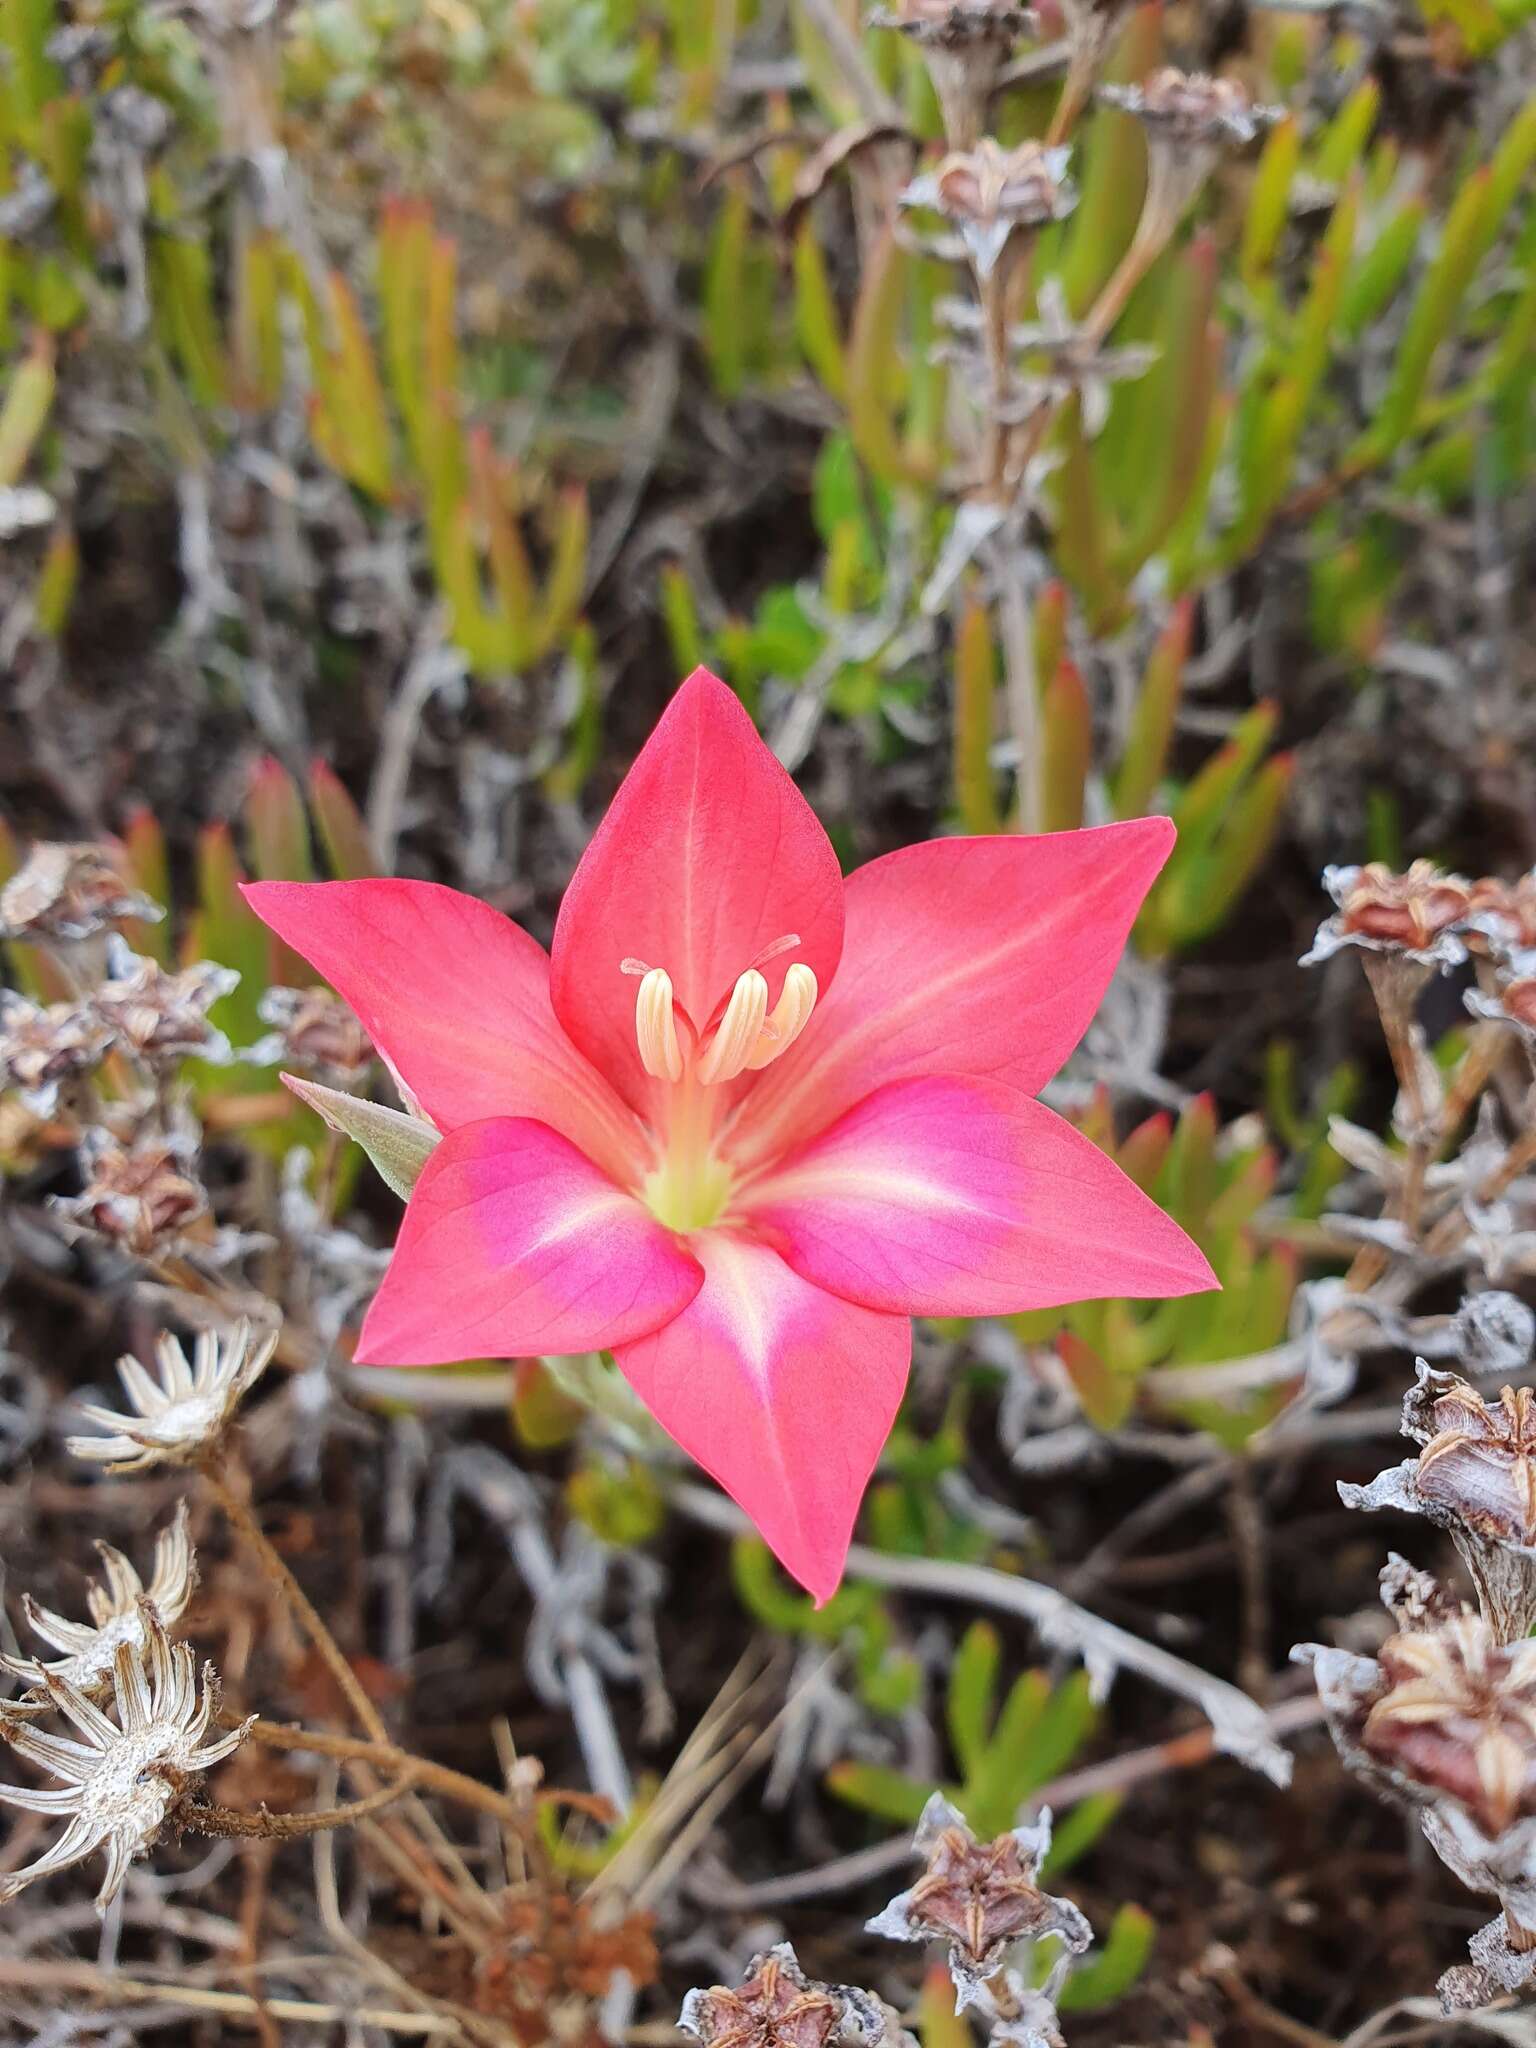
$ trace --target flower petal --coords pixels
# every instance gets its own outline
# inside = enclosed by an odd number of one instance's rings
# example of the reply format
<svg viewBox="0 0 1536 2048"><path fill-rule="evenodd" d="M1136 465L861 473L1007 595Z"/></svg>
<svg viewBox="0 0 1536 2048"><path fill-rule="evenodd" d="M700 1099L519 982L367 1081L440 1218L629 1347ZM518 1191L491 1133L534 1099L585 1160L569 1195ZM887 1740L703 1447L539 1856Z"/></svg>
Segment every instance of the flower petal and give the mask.
<svg viewBox="0 0 1536 2048"><path fill-rule="evenodd" d="M243 890L256 913L335 987L354 1010L392 1072L444 1130L495 1116L533 1116L557 1129L619 1179L644 1172L641 1138L630 1113L564 1034L549 1003L549 960L535 940L490 906L452 889L429 883L381 879L318 884L258 883Z"/></svg>
<svg viewBox="0 0 1536 2048"><path fill-rule="evenodd" d="M478 1358L585 1352L632 1340L656 1328L685 1308L702 1286L702 1270L680 1242L561 1135L530 1119L493 1119L450 1132L429 1159L407 1205L392 1263L366 1317L356 1355L359 1362L378 1365L430 1365Z"/></svg>
<svg viewBox="0 0 1536 2048"><path fill-rule="evenodd" d="M991 1075L1033 1096L1053 1076L1078 1043L1108 985L1141 902L1171 849L1176 834L1170 819L1152 818L1059 834L937 840L904 849L860 868L846 883L846 939L837 982L798 1041L761 1075L743 1106L735 1154L740 1167L754 1167L814 1135L879 1085L931 1073Z"/></svg>
<svg viewBox="0 0 1536 2048"><path fill-rule="evenodd" d="M1219 1284L1196 1244L1094 1144L1044 1105L998 1082L939 1077L887 1085L842 1117L825 1134L745 1194L744 1213L803 1277L853 1302L891 1312L937 1315L1002 1314L1090 1299L1184 1296Z"/></svg>
<svg viewBox="0 0 1536 2048"><path fill-rule="evenodd" d="M796 1275L772 1250L736 1232L715 1229L689 1240L705 1271L705 1285L689 1308L655 1334L616 1350L616 1361L630 1384L661 1424L748 1514L784 1567L823 1604L837 1588L862 1495L900 1406L910 1359L910 1323L840 1301Z"/></svg>
<svg viewBox="0 0 1536 2048"><path fill-rule="evenodd" d="M736 696L710 673L699 669L680 687L622 785L583 857L563 900L552 946L552 995L556 1013L576 1045L640 1108L650 1099L651 1084L638 1058L635 1023L637 981L620 970L626 958L667 970L676 1000L701 1032L763 949L793 933L799 943L762 964L772 1006L792 962L808 964L824 992L836 970L843 936L843 884L835 853L809 805L761 738Z"/></svg>

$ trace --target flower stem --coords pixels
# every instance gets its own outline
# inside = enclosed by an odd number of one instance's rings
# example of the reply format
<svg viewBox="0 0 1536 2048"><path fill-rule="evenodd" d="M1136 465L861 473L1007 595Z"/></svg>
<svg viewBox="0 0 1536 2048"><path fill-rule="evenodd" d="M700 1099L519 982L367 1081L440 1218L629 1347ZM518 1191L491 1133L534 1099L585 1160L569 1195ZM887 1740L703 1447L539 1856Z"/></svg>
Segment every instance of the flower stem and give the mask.
<svg viewBox="0 0 1536 2048"><path fill-rule="evenodd" d="M209 1460L198 1466L199 1473L233 1528L256 1555L273 1590L288 1605L336 1681L351 1708L373 1743L392 1749L386 1725L327 1626L262 1528L248 1501L234 1491Z"/></svg>
<svg viewBox="0 0 1536 2048"><path fill-rule="evenodd" d="M356 1801L310 1813L272 1813L263 1807L253 1813L215 1805L193 1806L183 1817L187 1825L200 1834L212 1837L238 1839L285 1840L348 1826L383 1809L416 1788L419 1773L412 1764L390 1782Z"/></svg>

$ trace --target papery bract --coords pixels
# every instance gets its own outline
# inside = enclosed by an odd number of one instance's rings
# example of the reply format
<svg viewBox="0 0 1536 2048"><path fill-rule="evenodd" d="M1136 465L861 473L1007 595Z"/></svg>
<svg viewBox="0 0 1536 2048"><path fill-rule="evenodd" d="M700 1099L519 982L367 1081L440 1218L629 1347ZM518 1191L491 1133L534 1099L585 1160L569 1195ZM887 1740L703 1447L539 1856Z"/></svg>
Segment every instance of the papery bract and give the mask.
<svg viewBox="0 0 1536 2048"><path fill-rule="evenodd" d="M1184 1295L1216 1284L1197 1247L1091 1143L1032 1098L1073 1050L1105 990L1133 920L1174 839L1166 818L1033 838L945 839L877 859L844 882L822 827L731 691L701 670L679 690L594 836L563 902L550 954L488 907L439 886L401 881L251 885L256 912L350 1001L408 1098L444 1132L413 1189L393 1262L366 1319L357 1356L374 1365L605 1349L664 1427L744 1507L788 1570L823 1601L838 1584L860 1499L900 1403L909 1366L911 1314L995 1315L1094 1297Z"/></svg>

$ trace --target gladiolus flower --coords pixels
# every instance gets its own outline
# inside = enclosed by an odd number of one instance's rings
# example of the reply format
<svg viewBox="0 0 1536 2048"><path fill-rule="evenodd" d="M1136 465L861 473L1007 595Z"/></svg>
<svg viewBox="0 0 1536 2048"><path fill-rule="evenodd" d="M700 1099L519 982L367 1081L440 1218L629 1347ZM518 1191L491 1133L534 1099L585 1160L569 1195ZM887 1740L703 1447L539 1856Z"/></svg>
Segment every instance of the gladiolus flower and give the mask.
<svg viewBox="0 0 1536 2048"><path fill-rule="evenodd" d="M1166 818L1038 837L938 839L871 862L845 882L825 832L732 693L702 670L679 690L595 833L563 900L550 953L490 907L444 887L400 880L250 886L258 915L349 1000L409 1099L444 1132L412 1190L392 1264L362 1327L360 1361L400 1365L605 1350L665 1430L744 1508L787 1569L823 1601L838 1584L860 1499L897 1412L909 1369L912 1315L993 1315L1110 1296L1181 1296L1216 1284L1202 1253L1087 1138L1032 1098L1071 1053L1099 1002L1137 910L1175 836Z"/></svg>

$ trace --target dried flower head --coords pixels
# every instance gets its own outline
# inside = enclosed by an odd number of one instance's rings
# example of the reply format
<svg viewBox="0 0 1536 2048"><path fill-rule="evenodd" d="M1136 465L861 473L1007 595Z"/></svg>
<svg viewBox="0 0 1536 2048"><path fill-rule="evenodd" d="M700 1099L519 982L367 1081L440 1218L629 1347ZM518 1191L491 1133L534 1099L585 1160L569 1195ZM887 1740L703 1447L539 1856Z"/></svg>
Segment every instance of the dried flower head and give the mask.
<svg viewBox="0 0 1536 2048"><path fill-rule="evenodd" d="M49 1116L57 1109L61 1088L95 1069L111 1047L112 1029L84 1003L58 1003L43 1008L12 992L0 990L0 1086L15 1087L25 1105L34 1115Z"/></svg>
<svg viewBox="0 0 1536 2048"><path fill-rule="evenodd" d="M262 1375L274 1352L278 1333L273 1329L257 1340L248 1321L242 1320L222 1343L212 1330L199 1332L190 1364L180 1342L164 1332L157 1343L159 1382L130 1354L118 1360L118 1371L132 1407L130 1412L117 1412L95 1405L83 1405L80 1412L108 1434L98 1437L70 1437L67 1448L75 1455L102 1463L117 1473L138 1470L159 1463L191 1463L208 1454L229 1426L236 1405Z"/></svg>
<svg viewBox="0 0 1536 2048"><path fill-rule="evenodd" d="M722 1986L691 1990L684 2002L677 2025L709 2048L826 2048L834 2040L874 2048L877 2043L902 2038L887 2008L870 1994L851 1987L822 1984L806 1977L789 1944L780 1944L750 1960L743 1983L735 1990Z"/></svg>
<svg viewBox="0 0 1536 2048"><path fill-rule="evenodd" d="M1008 151L987 137L972 149L949 154L934 173L914 179L901 194L902 205L937 211L956 226L979 278L989 279L1020 237L1070 212L1077 198L1066 176L1070 151L1027 141Z"/></svg>
<svg viewBox="0 0 1536 2048"><path fill-rule="evenodd" d="M109 977L92 993L91 1005L127 1052L154 1069L169 1070L192 1056L223 1065L232 1057L228 1039L207 1020L210 1007L239 984L239 972L205 961L178 972L168 972L152 959L137 956L115 935L108 943Z"/></svg>
<svg viewBox="0 0 1536 2048"><path fill-rule="evenodd" d="M1460 877L1443 874L1431 861L1417 860L1401 875L1380 864L1326 868L1322 879L1337 906L1336 914L1323 924L1302 964L1318 964L1346 945L1401 957L1427 967L1459 966L1468 957L1460 932L1471 902L1471 885Z"/></svg>
<svg viewBox="0 0 1536 2048"><path fill-rule="evenodd" d="M56 1790L0 1784L0 1800L27 1811L68 1820L65 1831L42 1858L0 1878L0 1903L35 1880L70 1867L101 1850L107 1870L95 1904L102 1913L122 1888L130 1862L150 1849L177 1815L196 1777L234 1752L252 1724L206 1741L218 1703L218 1681L211 1665L205 1666L200 1701L192 1651L186 1644L171 1645L157 1619L146 1616L147 1660L125 1643L118 1646L111 1669L116 1722L73 1685L37 1668L52 1705L80 1732L81 1741L45 1734L13 1709L0 1705L0 1734L20 1756L62 1781Z"/></svg>
<svg viewBox="0 0 1536 2048"><path fill-rule="evenodd" d="M81 1150L86 1182L79 1196L55 1198L54 1206L60 1214L137 1257L173 1248L191 1228L207 1217L207 1191L188 1171L181 1146L151 1137L126 1148L104 1131L91 1132Z"/></svg>
<svg viewBox="0 0 1536 2048"><path fill-rule="evenodd" d="M905 1941L945 1940L961 2008L975 2000L983 1983L996 1974L1009 1947L1017 1941L1055 1935L1070 1953L1080 1953L1092 1941L1089 1924L1076 1906L1040 1891L1034 1876L1050 1847L1051 1817L1046 1809L1035 1823L980 1844L960 1813L942 1794L935 1794L923 1812L914 1840L915 1851L926 1858L926 1868L914 1887L895 1898L867 1927L870 1932Z"/></svg>
<svg viewBox="0 0 1536 2048"><path fill-rule="evenodd" d="M0 1654L0 1669L33 1684L40 1670L95 1698L110 1684L118 1649L125 1646L141 1659L147 1654L151 1624L169 1633L184 1613L196 1584L195 1558L189 1534L185 1502L157 1540L151 1581L147 1592L138 1573L126 1557L103 1541L96 1544L106 1582L89 1587L86 1598L91 1624L76 1623L42 1607L28 1595L22 1598L23 1611L34 1632L63 1656L45 1665Z"/></svg>
<svg viewBox="0 0 1536 2048"><path fill-rule="evenodd" d="M1467 990L1465 998L1466 1008L1480 1019L1509 1026L1520 1033L1527 1043L1536 1046L1536 976L1525 975L1499 984L1494 992L1478 989Z"/></svg>
<svg viewBox="0 0 1536 2048"><path fill-rule="evenodd" d="M1147 130L1148 178L1140 235L1161 238L1170 233L1207 180L1224 148L1244 146L1284 114L1284 108L1258 105L1238 81L1164 67L1136 85L1101 85L1098 96L1139 119Z"/></svg>
<svg viewBox="0 0 1536 2048"><path fill-rule="evenodd" d="M1449 1384L1429 1404L1435 1432L1420 1452L1415 1479L1420 1493L1469 1526L1501 1542L1524 1547L1536 1546L1536 1389L1504 1387L1493 1406L1468 1382L1444 1375Z"/></svg>
<svg viewBox="0 0 1536 2048"><path fill-rule="evenodd" d="M1536 965L1536 870L1509 881L1489 876L1472 882L1466 929L1485 943L1479 950L1486 950L1509 964L1519 975L1528 976Z"/></svg>
<svg viewBox="0 0 1536 2048"><path fill-rule="evenodd" d="M1006 0L896 0L892 8L876 10L869 19L872 26L892 29L913 39L922 50L939 100L947 139L952 149L968 149L976 143L985 125L988 104L1017 38L1036 23L1033 13Z"/></svg>
<svg viewBox="0 0 1536 2048"><path fill-rule="evenodd" d="M1536 1397L1529 1388L1506 1388L1493 1405L1472 1385L1454 1373L1432 1370L1422 1359L1403 1407L1402 1431L1422 1447L1417 1457L1388 1468L1365 1486L1340 1484L1339 1494L1347 1507L1421 1514L1450 1533L1477 1586L1480 1607L1501 1641L1525 1635L1536 1620Z"/></svg>
<svg viewBox="0 0 1536 2048"><path fill-rule="evenodd" d="M89 938L122 920L159 921L164 910L123 879L107 850L92 844L38 842L23 865L0 890L0 936L42 942L73 942Z"/></svg>
<svg viewBox="0 0 1536 2048"><path fill-rule="evenodd" d="M1360 1741L1367 1755L1432 1796L1447 1796L1465 1808L1487 1835L1499 1835L1520 1815L1536 1812L1536 1640L1501 1645L1480 1617L1464 1614L1432 1631L1400 1634L1389 1639L1378 1656L1383 1690L1365 1719Z"/></svg>
<svg viewBox="0 0 1536 2048"><path fill-rule="evenodd" d="M377 1057L371 1042L352 1008L327 987L300 988L274 987L260 998L259 1016L274 1029L249 1049L245 1057L263 1064L282 1063L335 1088L349 1088L365 1076Z"/></svg>

